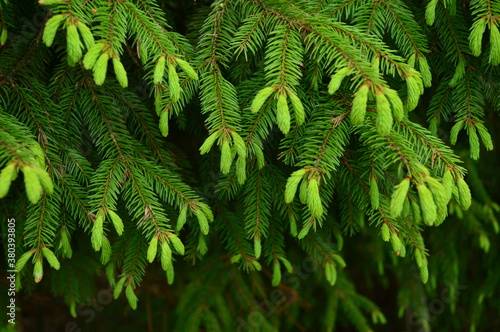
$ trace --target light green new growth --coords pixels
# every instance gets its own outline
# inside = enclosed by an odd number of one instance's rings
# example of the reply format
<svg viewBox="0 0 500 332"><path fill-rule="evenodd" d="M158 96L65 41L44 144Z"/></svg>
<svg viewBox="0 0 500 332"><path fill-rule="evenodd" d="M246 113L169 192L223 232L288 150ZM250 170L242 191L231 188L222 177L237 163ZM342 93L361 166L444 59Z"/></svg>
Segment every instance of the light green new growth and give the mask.
<svg viewBox="0 0 500 332"><path fill-rule="evenodd" d="M369 84L363 84L357 91L353 100L352 105L351 111L350 115L351 121L354 125L361 125L364 121L365 116L368 98L369 88Z"/></svg>
<svg viewBox="0 0 500 332"><path fill-rule="evenodd" d="M425 17L427 24L432 25L434 24L436 12L436 5L438 4L438 0L432 0L427 3L425 13Z"/></svg>
<svg viewBox="0 0 500 332"><path fill-rule="evenodd" d="M295 120L297 125L301 125L304 123L305 119L305 112L304 107L300 99L294 91L288 90L287 93L290 100L291 101L295 116Z"/></svg>
<svg viewBox="0 0 500 332"><path fill-rule="evenodd" d="M22 171L24 175L24 181L26 190L26 194L29 200L32 204L36 204L40 200L42 192L42 186L35 170L31 167L26 165L22 167Z"/></svg>
<svg viewBox="0 0 500 332"><path fill-rule="evenodd" d="M85 69L90 70L93 68L97 60L101 54L105 47L105 44L101 43L96 43L91 47L85 55L83 59L83 64Z"/></svg>
<svg viewBox="0 0 500 332"><path fill-rule="evenodd" d="M56 33L63 20L67 18L67 15L61 14L57 14L59 15L55 15L48 20L47 21L45 25L43 34L42 39L45 44L47 47L51 47L53 43Z"/></svg>
<svg viewBox="0 0 500 332"><path fill-rule="evenodd" d="M351 71L349 67L344 67L336 72L335 74L331 76L331 78L330 82L328 86L328 92L329 94L333 94L339 89L342 82L345 77L350 74L350 70Z"/></svg>
<svg viewBox="0 0 500 332"><path fill-rule="evenodd" d="M0 173L0 198L2 198L6 196L9 190L11 183L13 175L16 171L16 167L14 163L9 163Z"/></svg>
<svg viewBox="0 0 500 332"><path fill-rule="evenodd" d="M311 215L317 218L321 217L323 213L323 208L321 200L319 193L319 186L318 182L316 178L313 178L309 180L309 181L307 189L307 202L309 210L311 213Z"/></svg>
<svg viewBox="0 0 500 332"><path fill-rule="evenodd" d="M187 76L189 78L193 80L198 80L199 78L197 73L190 64L186 61L179 58L175 58L175 61L184 72Z"/></svg>
<svg viewBox="0 0 500 332"><path fill-rule="evenodd" d="M275 90L274 87L270 86L272 87L267 87L260 90L254 98L252 102L251 109L251 113L255 113L259 112L263 105Z"/></svg>
<svg viewBox="0 0 500 332"><path fill-rule="evenodd" d="M286 203L290 203L293 201L298 185L303 178L306 172L305 169L300 169L291 174L287 181L285 191L285 201Z"/></svg>
<svg viewBox="0 0 500 332"><path fill-rule="evenodd" d="M376 124L378 133L382 136L386 136L390 133L393 123L393 119L391 110L389 102L386 97L382 92L377 92L376 95L377 115L377 119Z"/></svg>
<svg viewBox="0 0 500 332"><path fill-rule="evenodd" d="M89 27L86 26L83 22L79 21L77 23L78 32L79 31L84 43L86 48L89 49L93 46L95 42L94 39L93 35Z"/></svg>
<svg viewBox="0 0 500 332"><path fill-rule="evenodd" d="M423 184L417 184L417 190L419 195L421 211L422 211L423 220L428 226L432 226L435 222L437 217L437 211L435 203L432 194L427 187Z"/></svg>
<svg viewBox="0 0 500 332"><path fill-rule="evenodd" d="M123 65L119 58L115 57L113 57L112 62L113 60L113 65L115 73L116 78L121 87L125 88L128 87L128 79L127 74Z"/></svg>
<svg viewBox="0 0 500 332"><path fill-rule="evenodd" d="M147 254L147 259L149 263L153 262L155 258L157 253L158 243L158 236L155 235L150 242L148 247Z"/></svg>
<svg viewBox="0 0 500 332"><path fill-rule="evenodd" d="M158 58L154 71L153 80L154 85L162 82L165 69L165 61L166 63L165 56L163 55Z"/></svg>
<svg viewBox="0 0 500 332"><path fill-rule="evenodd" d="M286 94L282 93L281 92L278 96L277 102L276 113L276 120L279 128L283 134L287 134L289 132L290 128L290 116Z"/></svg>
<svg viewBox="0 0 500 332"><path fill-rule="evenodd" d="M406 199L406 196L408 192L410 184L410 178L405 178L402 182L395 186L394 192L391 197L390 206L391 216L394 218L398 217L402 212L404 203Z"/></svg>
<svg viewBox="0 0 500 332"><path fill-rule="evenodd" d="M67 26L67 49L68 65L73 66L82 58L83 52L83 45L80 39L77 28L76 24L70 22Z"/></svg>
<svg viewBox="0 0 500 332"><path fill-rule="evenodd" d="M471 32L469 36L469 44L473 55L478 57L481 53L483 35L486 29L487 20L482 18L480 18L475 21L472 26Z"/></svg>
<svg viewBox="0 0 500 332"><path fill-rule="evenodd" d="M109 59L109 53L105 52L98 57L98 58L93 67L94 80L96 85L102 85L104 82L106 77L108 61Z"/></svg>

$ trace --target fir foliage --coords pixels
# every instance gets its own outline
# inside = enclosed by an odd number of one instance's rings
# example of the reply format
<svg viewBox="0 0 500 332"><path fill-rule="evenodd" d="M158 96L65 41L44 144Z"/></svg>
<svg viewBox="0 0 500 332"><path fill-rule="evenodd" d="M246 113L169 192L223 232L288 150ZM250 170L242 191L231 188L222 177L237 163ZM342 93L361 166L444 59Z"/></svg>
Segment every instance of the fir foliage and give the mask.
<svg viewBox="0 0 500 332"><path fill-rule="evenodd" d="M497 112L500 106L500 62L499 1L307 0L217 0L213 1L97 0L4 1L0 1L0 164L1 232L7 234L7 218L16 218L17 291L29 293L45 288L64 300L72 317L80 315L77 308L106 283L121 309L125 302L152 325L151 303L169 313L168 328L177 331L307 331L349 331L394 330L428 328L444 331L495 329L498 325L500 277L498 250L498 157L489 152L499 142ZM434 316L424 298L439 299L445 289L449 296L443 314Z"/></svg>

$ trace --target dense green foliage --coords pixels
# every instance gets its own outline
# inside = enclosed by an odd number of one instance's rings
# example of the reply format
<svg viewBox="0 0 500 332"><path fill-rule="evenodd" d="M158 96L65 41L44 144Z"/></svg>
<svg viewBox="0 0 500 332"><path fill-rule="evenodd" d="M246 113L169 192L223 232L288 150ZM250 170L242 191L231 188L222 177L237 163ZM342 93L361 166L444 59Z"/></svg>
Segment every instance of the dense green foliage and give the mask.
<svg viewBox="0 0 500 332"><path fill-rule="evenodd" d="M3 239L2 284L6 280L9 218L16 220L18 331L107 331L118 326L121 331L356 331L490 331L500 329L500 257L498 233L500 162L492 147L500 142L497 112L500 106L500 1L319 0L221 0L213 1L99 0L0 0L0 199L0 225ZM39 296L53 304L48 312L35 319L28 314ZM0 325L13 329L3 314ZM2 288L1 306L8 301ZM60 298L68 307L55 306Z"/></svg>

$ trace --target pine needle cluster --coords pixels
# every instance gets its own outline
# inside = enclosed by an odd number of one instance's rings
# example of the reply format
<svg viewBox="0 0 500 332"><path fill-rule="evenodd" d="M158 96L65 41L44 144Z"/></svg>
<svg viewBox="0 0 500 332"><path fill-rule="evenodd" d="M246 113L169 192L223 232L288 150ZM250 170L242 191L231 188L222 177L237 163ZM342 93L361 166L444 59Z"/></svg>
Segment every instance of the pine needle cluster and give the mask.
<svg viewBox="0 0 500 332"><path fill-rule="evenodd" d="M431 309L422 298L436 298L445 287L453 300L437 319L423 318L413 328L433 326L442 331L475 330L488 325L500 305L494 290L499 290L498 239L498 175L487 166L499 161L488 152L494 147L500 83L500 1L317 0L235 0L160 2L153 0L72 0L0 1L0 50L0 223L3 234L7 217L16 218L17 290L30 292L48 284L54 295L63 297L72 316L77 318L77 306L96 291L95 284L105 279L116 299L125 298L131 308L141 312L150 275L158 277L175 300L170 313L174 331L260 331L337 330L342 326L352 326L358 331L372 331L375 324L386 324L385 330L405 329L413 314L428 318ZM182 25L165 3L187 7ZM377 287L391 295L398 307L387 308ZM44 18L24 29L31 17ZM255 304L274 303L273 310ZM457 294L465 283L469 291ZM460 311L461 319L450 319Z"/></svg>

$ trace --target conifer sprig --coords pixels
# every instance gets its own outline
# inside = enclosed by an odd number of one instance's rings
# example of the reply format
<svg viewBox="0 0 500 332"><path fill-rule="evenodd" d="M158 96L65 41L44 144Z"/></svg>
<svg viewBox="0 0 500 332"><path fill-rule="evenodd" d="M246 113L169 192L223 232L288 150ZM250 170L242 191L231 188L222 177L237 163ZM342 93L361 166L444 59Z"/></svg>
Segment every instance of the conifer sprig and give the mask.
<svg viewBox="0 0 500 332"><path fill-rule="evenodd" d="M438 291L445 277L450 294L457 296L449 309L467 313L471 331L492 316L479 304L469 311L462 302L491 304L498 274L484 261L476 266L477 272L489 275L478 295L470 289L458 297L458 280L471 280L467 261L477 248L494 256L495 234L500 230L491 174L492 150L496 144L494 113L500 103L497 65L499 61L498 1L475 0L468 4L429 0L424 11L414 11L415 3L401 0L362 1L340 0L215 0L210 8L197 3L176 12L182 19L172 19L171 12L153 0L122 1L40 0L38 4L0 0L0 204L7 217L15 215L18 278L24 289L32 289L36 283L50 284L54 295L63 298L75 318L78 306L98 293L94 280L105 275L116 299L123 293L132 309L157 303L162 291L149 298L149 273L168 292L174 331L235 331L251 316L260 322L251 328L262 331L292 328L333 330L350 325L361 331L373 330L372 324L387 324L387 329L397 329L398 320L388 321L374 302L363 295L392 278L386 296L396 298L401 312L426 312L429 308L420 300ZM15 14L33 15L41 9L48 15L39 30L26 28ZM310 305L311 318L289 324L286 313ZM281 295L268 316L257 303L275 299L276 292ZM329 299L319 308L311 293L325 289ZM435 316L444 332L453 328L446 314ZM428 284L408 291L407 284L413 280ZM455 243L470 243L466 254ZM430 129L420 122L426 111ZM364 273L351 273L361 264Z"/></svg>

